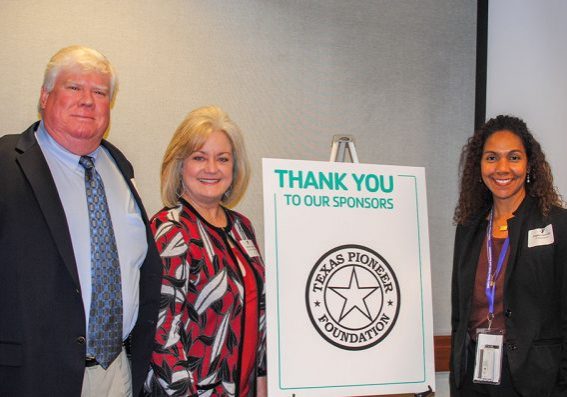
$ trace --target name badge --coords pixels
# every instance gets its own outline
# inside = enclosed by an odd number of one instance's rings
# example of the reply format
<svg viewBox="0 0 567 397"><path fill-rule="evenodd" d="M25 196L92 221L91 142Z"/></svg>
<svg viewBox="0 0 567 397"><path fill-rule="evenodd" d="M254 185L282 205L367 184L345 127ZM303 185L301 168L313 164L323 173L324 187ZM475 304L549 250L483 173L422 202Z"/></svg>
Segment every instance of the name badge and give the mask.
<svg viewBox="0 0 567 397"><path fill-rule="evenodd" d="M253 241L248 239L245 239L240 241L241 245L246 252L249 257L259 257L259 254L255 246Z"/></svg>
<svg viewBox="0 0 567 397"><path fill-rule="evenodd" d="M500 384L501 377L502 361L503 335L479 332L477 335L478 340L477 343L473 381L475 383L481 383L497 385Z"/></svg>
<svg viewBox="0 0 567 397"><path fill-rule="evenodd" d="M554 243L554 237L552 224L548 224L545 228L541 228L533 229L528 232L528 248L545 245L549 245Z"/></svg>

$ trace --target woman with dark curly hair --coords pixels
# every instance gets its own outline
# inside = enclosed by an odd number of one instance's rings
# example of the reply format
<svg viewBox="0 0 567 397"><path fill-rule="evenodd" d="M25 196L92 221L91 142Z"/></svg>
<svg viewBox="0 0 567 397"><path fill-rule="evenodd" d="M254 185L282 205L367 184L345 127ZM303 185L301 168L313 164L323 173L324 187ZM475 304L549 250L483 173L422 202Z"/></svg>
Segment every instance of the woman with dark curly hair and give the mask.
<svg viewBox="0 0 567 397"><path fill-rule="evenodd" d="M516 117L500 115L490 120L468 140L462 151L460 166L460 195L453 219L457 225L455 241L452 282L452 340L450 385L452 396L519 396L524 397L567 396L567 211L563 207L563 201L555 189L550 167L540 146L523 121Z"/></svg>

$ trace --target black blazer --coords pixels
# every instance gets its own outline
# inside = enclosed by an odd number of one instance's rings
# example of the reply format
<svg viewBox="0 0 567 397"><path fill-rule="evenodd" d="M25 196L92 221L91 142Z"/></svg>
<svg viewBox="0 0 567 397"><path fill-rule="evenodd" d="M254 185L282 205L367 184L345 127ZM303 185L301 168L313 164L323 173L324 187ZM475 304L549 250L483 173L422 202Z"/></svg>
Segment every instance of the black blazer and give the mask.
<svg viewBox="0 0 567 397"><path fill-rule="evenodd" d="M21 134L3 136L0 140L0 396L24 397L29 396L80 396L85 366L85 315L76 265L66 217L52 175L34 135L38 122ZM106 141L103 145L110 152L134 195L147 228L148 252L140 272L140 304L137 322L131 334L131 358L134 396L139 394L148 370L159 306L161 271L161 264L140 198L132 184L133 168L120 151Z"/></svg>
<svg viewBox="0 0 567 397"><path fill-rule="evenodd" d="M506 348L513 385L524 397L567 396L567 210L553 207L548 217L543 217L540 213L535 199L527 196L508 223L510 250L504 283L504 308L506 331ZM468 336L467 330L477 264L487 225L486 213L466 225L459 225L456 232L452 281L452 341L450 386L453 396L459 395L457 390L463 383L463 378L466 371ZM553 228L554 243L528 248L528 231L543 228L551 224Z"/></svg>

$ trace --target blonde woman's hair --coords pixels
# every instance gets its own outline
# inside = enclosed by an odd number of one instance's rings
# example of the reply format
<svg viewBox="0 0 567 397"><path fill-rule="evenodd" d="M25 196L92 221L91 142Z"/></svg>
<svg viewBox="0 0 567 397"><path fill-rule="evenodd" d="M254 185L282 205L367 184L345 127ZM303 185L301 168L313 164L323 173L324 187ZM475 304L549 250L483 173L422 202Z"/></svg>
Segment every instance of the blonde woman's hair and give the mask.
<svg viewBox="0 0 567 397"><path fill-rule="evenodd" d="M202 148L206 141L213 132L218 131L224 132L231 142L234 161L232 184L222 197L221 204L227 207L234 207L243 196L249 183L250 173L250 167L241 132L239 128L222 109L216 106L209 106L196 109L189 113L177 128L166 150L161 169L161 195L163 203L166 207L174 207L179 205L179 198L183 192L182 177L183 161L194 152Z"/></svg>

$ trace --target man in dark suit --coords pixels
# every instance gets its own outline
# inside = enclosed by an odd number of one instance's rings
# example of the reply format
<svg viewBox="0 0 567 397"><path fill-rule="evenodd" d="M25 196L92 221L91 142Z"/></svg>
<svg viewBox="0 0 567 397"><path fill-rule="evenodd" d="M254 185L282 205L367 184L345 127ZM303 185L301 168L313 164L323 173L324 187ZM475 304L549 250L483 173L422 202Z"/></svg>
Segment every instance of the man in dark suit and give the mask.
<svg viewBox="0 0 567 397"><path fill-rule="evenodd" d="M39 102L42 118L21 134L2 136L0 142L0 396L118 396L139 395L148 369L159 305L161 266L140 198L133 184L133 168L122 153L102 138L109 125L111 107L117 90L116 77L111 63L98 51L74 45L63 49L54 55L47 66Z"/></svg>

